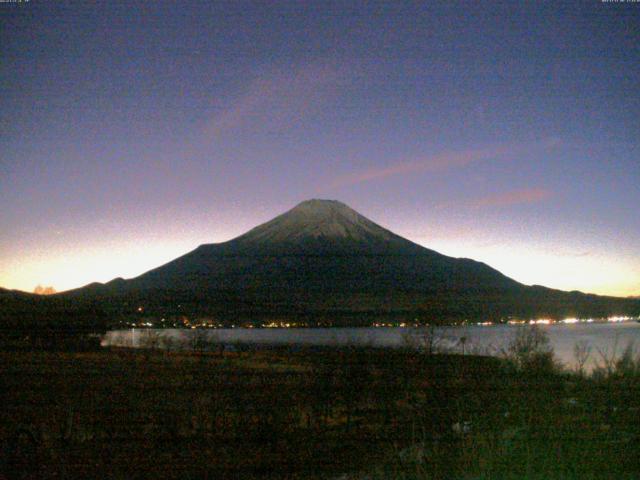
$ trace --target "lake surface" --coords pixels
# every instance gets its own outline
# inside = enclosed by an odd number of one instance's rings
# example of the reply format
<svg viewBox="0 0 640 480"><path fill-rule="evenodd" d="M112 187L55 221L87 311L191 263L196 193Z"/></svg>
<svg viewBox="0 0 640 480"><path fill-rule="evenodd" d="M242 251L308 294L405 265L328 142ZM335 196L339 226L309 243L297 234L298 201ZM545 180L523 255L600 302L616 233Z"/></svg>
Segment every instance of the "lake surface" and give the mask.
<svg viewBox="0 0 640 480"><path fill-rule="evenodd" d="M102 340L102 346L146 347L150 341L163 346L163 339L170 338L174 348L185 348L196 336L205 337L213 344L218 343L232 344L238 342L254 344L354 345L386 347L401 347L419 344L428 330L424 328L315 328L205 329L192 330L184 329L132 329L109 331ZM538 325L547 334L557 357L568 368L575 367L574 346L580 341L592 348L586 367L590 371L603 355L619 355L632 342L636 352L640 351L640 323L633 321ZM474 353L498 355L501 348L505 347L518 329L529 328L525 326L501 324L488 326L475 325L437 328L434 334L440 350L456 353Z"/></svg>

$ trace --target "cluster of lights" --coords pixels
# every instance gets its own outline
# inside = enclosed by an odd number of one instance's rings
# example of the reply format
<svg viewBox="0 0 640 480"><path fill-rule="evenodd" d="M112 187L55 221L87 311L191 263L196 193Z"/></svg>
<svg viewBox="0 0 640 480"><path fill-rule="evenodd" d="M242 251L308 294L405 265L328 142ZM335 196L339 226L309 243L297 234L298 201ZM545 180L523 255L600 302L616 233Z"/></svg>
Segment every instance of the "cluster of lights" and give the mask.
<svg viewBox="0 0 640 480"><path fill-rule="evenodd" d="M273 321L262 325L265 328L294 328L302 326L305 326L302 324L287 322L279 322Z"/></svg>
<svg viewBox="0 0 640 480"><path fill-rule="evenodd" d="M529 323L529 324L540 325L549 325L553 323L554 323L554 321L550 319L543 318L543 319L530 320Z"/></svg>
<svg viewBox="0 0 640 480"><path fill-rule="evenodd" d="M546 318L538 319L533 319L528 321L524 320L510 320L506 323L510 325L523 325L527 324L538 325L547 325L559 323L564 324L593 323L597 321L604 322L617 323L636 320L640 320L640 317L624 316L610 316L612 317L598 319L588 318L581 319L574 317L570 317L559 320L554 320ZM490 325L492 322L483 322L476 325Z"/></svg>
<svg viewBox="0 0 640 480"><path fill-rule="evenodd" d="M611 317L597 319L589 318L584 318L568 317L561 320L555 320L548 318L543 318L527 320L511 319L506 322L510 325L549 325L558 323L565 324L592 323L596 321L605 322L617 323L635 320L640 321L640 316L636 317L628 316L609 316ZM191 322L187 317L183 316L179 321L184 328L236 328L236 325L226 326L208 319L195 322ZM308 325L304 323L277 321L272 321L259 326L263 328L294 328L307 327ZM376 322L371 325L377 328L398 327L403 328L421 326L417 321L413 323ZM132 327L153 327L154 323L148 322L128 323ZM478 326L491 326L497 323L488 321L474 323ZM257 328L254 324L250 323L242 326L246 328ZM144 312L144 306L137 306L136 311L140 313ZM464 325L469 323L467 319L459 324ZM163 327L166 319L162 318ZM174 322L173 327L180 326ZM454 325L458 325L457 321Z"/></svg>
<svg viewBox="0 0 640 480"><path fill-rule="evenodd" d="M398 323L394 323L375 322L372 326L377 328L390 327L396 327L405 328L409 326L413 326L415 327L419 325L415 324L409 324L404 322Z"/></svg>
<svg viewBox="0 0 640 480"><path fill-rule="evenodd" d="M133 322L129 324L132 327L138 327L142 328L143 327L153 327L154 325L150 322L143 322L137 323Z"/></svg>
<svg viewBox="0 0 640 480"><path fill-rule="evenodd" d="M571 317L573 318L566 318L560 321L560 323L567 324L573 324L578 323L581 321L577 318L575 318Z"/></svg>

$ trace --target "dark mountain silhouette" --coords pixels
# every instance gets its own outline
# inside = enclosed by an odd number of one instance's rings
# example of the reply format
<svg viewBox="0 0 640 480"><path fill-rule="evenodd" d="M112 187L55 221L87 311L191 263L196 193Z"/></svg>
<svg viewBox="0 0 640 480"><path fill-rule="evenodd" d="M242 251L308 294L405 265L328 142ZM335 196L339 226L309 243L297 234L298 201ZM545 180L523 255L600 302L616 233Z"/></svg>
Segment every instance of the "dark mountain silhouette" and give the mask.
<svg viewBox="0 0 640 480"><path fill-rule="evenodd" d="M138 277L127 280L119 278L105 284L98 283L50 297L64 305L98 305L114 317L130 315L142 305L145 315L169 316L174 315L209 316L224 322L292 319L341 325L369 324L378 319L437 321L488 319L498 320L513 317L605 316L615 314L640 314L640 301L553 290L538 286L525 286L480 262L446 256L411 242L381 227L340 202L325 200L310 200L228 242L202 245L189 253Z"/></svg>
<svg viewBox="0 0 640 480"><path fill-rule="evenodd" d="M481 263L470 260L450 258L406 240L370 221L342 203L335 201L310 200L233 240L219 244L202 245L188 254L132 280L111 282L112 287L128 290L162 289L206 291L224 289L244 291L268 290L272 292L333 292L360 291L364 292L401 290L422 291L426 289L465 288L471 285L493 288L519 287L518 283Z"/></svg>
<svg viewBox="0 0 640 480"><path fill-rule="evenodd" d="M41 295L0 288L0 348L18 348L75 349L98 348L100 339L95 335L104 333L113 323L106 314L101 304L103 300L84 298L80 301L61 295Z"/></svg>

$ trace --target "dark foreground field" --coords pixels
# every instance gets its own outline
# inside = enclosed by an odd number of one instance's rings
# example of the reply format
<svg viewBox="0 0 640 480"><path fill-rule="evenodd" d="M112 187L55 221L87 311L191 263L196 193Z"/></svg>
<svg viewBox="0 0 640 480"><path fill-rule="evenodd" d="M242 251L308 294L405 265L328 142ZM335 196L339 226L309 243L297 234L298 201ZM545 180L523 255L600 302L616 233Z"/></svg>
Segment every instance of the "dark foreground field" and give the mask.
<svg viewBox="0 0 640 480"><path fill-rule="evenodd" d="M529 479L639 478L640 371L615 369L595 380L539 368L519 369L497 359L358 348L324 349L279 348L219 353L183 353L111 351L80 353L40 352L0 352L0 394L1 478L278 478Z"/></svg>

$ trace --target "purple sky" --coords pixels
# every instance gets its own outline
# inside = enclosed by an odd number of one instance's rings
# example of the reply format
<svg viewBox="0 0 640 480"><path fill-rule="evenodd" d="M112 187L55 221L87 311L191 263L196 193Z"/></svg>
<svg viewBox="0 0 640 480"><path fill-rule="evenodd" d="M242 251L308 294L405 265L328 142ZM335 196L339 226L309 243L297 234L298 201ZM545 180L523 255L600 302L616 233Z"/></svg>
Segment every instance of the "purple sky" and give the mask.
<svg viewBox="0 0 640 480"><path fill-rule="evenodd" d="M159 2L78 2L25 0L21 3L0 3L0 286L32 291L38 283L62 290L121 276L128 278L166 262L202 244L225 241L309 198L336 198L402 236L446 254L480 259L523 283L617 295L640 295L640 93L640 4L598 2L443 2Z"/></svg>

